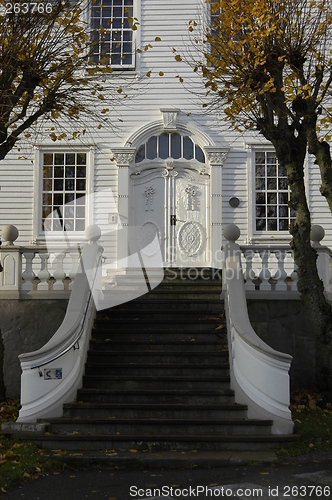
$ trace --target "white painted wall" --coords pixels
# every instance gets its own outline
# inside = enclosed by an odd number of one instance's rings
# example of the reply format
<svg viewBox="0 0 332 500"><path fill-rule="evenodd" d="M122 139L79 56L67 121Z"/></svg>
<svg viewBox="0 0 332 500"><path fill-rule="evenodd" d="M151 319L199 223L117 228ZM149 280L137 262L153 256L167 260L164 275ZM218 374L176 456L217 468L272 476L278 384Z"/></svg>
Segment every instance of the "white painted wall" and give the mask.
<svg viewBox="0 0 332 500"><path fill-rule="evenodd" d="M202 8L200 0L169 0L165 2L158 0L137 0L137 16L140 22L136 43L143 53L137 54L136 71L119 74L113 73L109 78L109 85L121 85L128 94L128 100L117 96L116 110L110 114L110 127L97 130L92 123L84 142L72 141L68 144L68 149L77 149L81 146L94 146L94 163L93 182L94 190L112 189L116 201L118 192L118 168L112 158L112 148L123 147L130 136L143 127L162 118L160 108L180 108L179 120L196 127L209 136L216 147L229 147L229 153L222 169L222 224L236 223L241 230L241 242L246 241L251 232L247 230L251 219L251 196L248 188L250 151L245 144L254 137L240 135L229 129L219 116L204 113L196 89L204 92L200 79L184 62L179 63L174 60L173 46L184 56L189 56L191 47L188 37L188 20L200 17ZM9 223L17 226L20 232L17 244L28 245L35 237L33 223L36 208L38 187L34 179L35 154L31 145L19 144L21 152L13 151L0 164L0 228ZM325 243L332 247L332 217L325 201L319 192L319 171L309 163L307 176L308 196L313 216L313 222L323 225L326 231ZM115 228L108 225L107 218L110 208L106 198L104 203L94 211L92 222L99 224L105 233ZM110 261L116 259L117 235L113 232L101 241ZM38 146L64 147L64 142L52 143L45 128L45 135L35 139ZM232 209L228 200L234 196L240 199L240 206ZM143 49L150 43L154 47L147 50ZM184 79L184 84L179 81L178 74ZM154 41L156 36L162 39L158 42ZM144 75L151 70L150 78ZM24 159L18 159L19 155L24 155ZM158 76L161 70L164 76Z"/></svg>

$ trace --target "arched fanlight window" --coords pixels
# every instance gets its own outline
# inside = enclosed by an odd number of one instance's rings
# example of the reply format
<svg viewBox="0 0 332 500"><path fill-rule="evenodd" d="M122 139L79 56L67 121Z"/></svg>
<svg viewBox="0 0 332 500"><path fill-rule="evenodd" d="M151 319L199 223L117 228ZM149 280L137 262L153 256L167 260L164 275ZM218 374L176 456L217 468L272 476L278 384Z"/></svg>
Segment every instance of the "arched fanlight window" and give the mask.
<svg viewBox="0 0 332 500"><path fill-rule="evenodd" d="M196 144L193 141L190 137L181 135L177 133L163 133L158 136L153 136L144 144L140 146L136 154L135 162L138 163L146 159L167 159L167 158L191 160L195 159L201 163L205 163L205 156L203 150Z"/></svg>

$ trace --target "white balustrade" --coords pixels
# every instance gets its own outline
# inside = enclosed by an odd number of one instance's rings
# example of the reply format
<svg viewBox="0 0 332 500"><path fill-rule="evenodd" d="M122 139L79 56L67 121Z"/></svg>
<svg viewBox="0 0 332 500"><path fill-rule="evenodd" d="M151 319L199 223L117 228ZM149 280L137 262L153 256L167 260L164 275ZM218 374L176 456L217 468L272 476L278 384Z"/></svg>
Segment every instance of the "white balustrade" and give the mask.
<svg viewBox="0 0 332 500"><path fill-rule="evenodd" d="M36 294L35 292L43 291L50 294L57 292L61 296L61 292L67 292L72 288L75 277L80 254L79 247L63 249L50 248L43 245L25 246L16 245L15 242L19 234L18 230L13 226L7 225L2 232L2 237L7 242L0 247L0 259L3 269L0 273L0 293L2 297L17 298L45 298L46 294Z"/></svg>

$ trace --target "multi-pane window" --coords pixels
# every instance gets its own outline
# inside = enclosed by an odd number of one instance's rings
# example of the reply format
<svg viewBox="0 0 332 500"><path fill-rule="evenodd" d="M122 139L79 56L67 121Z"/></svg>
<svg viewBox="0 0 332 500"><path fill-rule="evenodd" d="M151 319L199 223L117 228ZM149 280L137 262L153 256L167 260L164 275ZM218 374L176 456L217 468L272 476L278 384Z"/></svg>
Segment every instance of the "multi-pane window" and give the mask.
<svg viewBox="0 0 332 500"><path fill-rule="evenodd" d="M133 0L93 0L91 7L91 38L93 45L93 53L91 59L95 64L110 65L113 67L129 68L134 66L133 33Z"/></svg>
<svg viewBox="0 0 332 500"><path fill-rule="evenodd" d="M256 195L255 193L256 227L256 231L288 231L291 222L295 219L295 212L289 208L290 192L287 181L287 177L285 169L279 162L274 152L265 152L255 152L255 179Z"/></svg>
<svg viewBox="0 0 332 500"><path fill-rule="evenodd" d="M85 227L86 206L85 208L86 192L87 154L83 152L60 152L56 153L48 152L44 152L43 155L42 201L42 230L53 231L83 231Z"/></svg>
<svg viewBox="0 0 332 500"><path fill-rule="evenodd" d="M193 142L191 138L187 136L182 136L177 133L163 133L157 136L153 136L144 144L140 146L136 154L136 164L146 159L165 159L169 158L190 160L195 159L201 163L205 163L205 156L201 148Z"/></svg>

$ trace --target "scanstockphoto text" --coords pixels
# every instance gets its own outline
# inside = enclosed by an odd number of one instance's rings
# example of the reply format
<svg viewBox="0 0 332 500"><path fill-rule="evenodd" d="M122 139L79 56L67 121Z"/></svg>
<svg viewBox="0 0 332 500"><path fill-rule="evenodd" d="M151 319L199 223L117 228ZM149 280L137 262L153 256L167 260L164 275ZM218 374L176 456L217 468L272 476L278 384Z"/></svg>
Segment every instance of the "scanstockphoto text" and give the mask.
<svg viewBox="0 0 332 500"><path fill-rule="evenodd" d="M129 494L130 498L175 498L199 498L200 496L206 498L229 498L233 497L240 498L260 498L264 499L273 498L288 498L292 499L297 498L330 498L331 492L331 487L327 485L299 485L269 486L264 488L258 487L250 487L238 485L236 487L228 486L222 486L212 487L205 485L190 486L184 488L165 485L158 488L142 488L132 485L129 489Z"/></svg>

